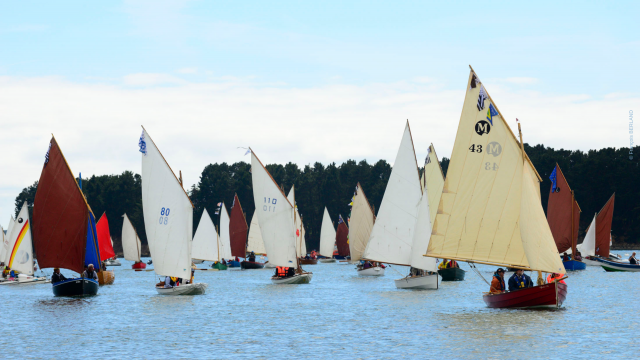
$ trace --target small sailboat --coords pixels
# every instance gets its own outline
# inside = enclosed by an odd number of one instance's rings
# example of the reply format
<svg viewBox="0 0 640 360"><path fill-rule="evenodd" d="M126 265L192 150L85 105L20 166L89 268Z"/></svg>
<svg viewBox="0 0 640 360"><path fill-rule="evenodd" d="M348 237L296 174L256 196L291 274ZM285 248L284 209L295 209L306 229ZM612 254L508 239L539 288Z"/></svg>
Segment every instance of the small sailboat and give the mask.
<svg viewBox="0 0 640 360"><path fill-rule="evenodd" d="M583 257L583 262L590 266L602 266L604 260L614 262L620 262L620 260L611 256L610 250L611 242L611 231L615 198L615 192L600 211L594 215L592 222L587 230L585 237L582 243L577 246L577 250L580 251Z"/></svg>
<svg viewBox="0 0 640 360"><path fill-rule="evenodd" d="M182 180L177 178L144 127L139 142L142 166L142 203L146 233L155 273L160 276L172 278L171 285L156 284L155 289L159 295L198 295L206 293L207 284L193 282L191 267L191 255L193 216L193 205L183 187ZM172 279L183 279L183 281L176 281Z"/></svg>
<svg viewBox="0 0 640 360"><path fill-rule="evenodd" d="M247 252L262 256L266 255L266 251L259 224L258 217L254 214L252 218L248 236L247 245ZM274 267L267 263L262 263L258 262L258 264L263 264L262 268L267 267Z"/></svg>
<svg viewBox="0 0 640 360"><path fill-rule="evenodd" d="M256 209L254 214L258 219L266 251L269 256L269 262L278 267L276 275L272 277L273 284L299 284L310 283L313 273L304 271L300 266L297 254L296 221L296 214L294 206L287 198L252 150L251 152L251 168L254 200Z"/></svg>
<svg viewBox="0 0 640 360"><path fill-rule="evenodd" d="M221 258L225 259L228 267L233 268L240 267L240 261L236 261L232 255L231 251L230 228L230 217L226 209L226 205L222 201L221 206L219 211L220 219L219 226L220 248Z"/></svg>
<svg viewBox="0 0 640 360"><path fill-rule="evenodd" d="M318 261L317 259L307 258L307 250L306 245L305 230L302 219L298 210L297 205L295 199L295 186L294 184L287 195L287 199L294 207L296 222L295 220L296 230L296 235L297 239L296 244L296 249L297 255L300 260L300 264L307 265L316 265Z"/></svg>
<svg viewBox="0 0 640 360"><path fill-rule="evenodd" d="M67 163L54 137L52 137L38 184L33 207L33 221L35 225L32 230L34 249L37 255L40 268L65 268L82 275L86 266L93 264L96 271L100 271L100 258L98 241L96 233L95 217ZM98 281L90 278L78 277L52 283L53 292L55 296L79 296L96 295L99 287Z"/></svg>
<svg viewBox="0 0 640 360"><path fill-rule="evenodd" d="M552 183L549 194L547 209L547 220L552 233L559 253L563 253L570 249L573 258L562 262L565 269L571 271L587 269L584 262L575 259L580 216L581 210L575 198L574 192L570 187L563 173L557 163L551 174L550 179Z"/></svg>
<svg viewBox="0 0 640 360"><path fill-rule="evenodd" d="M216 230L213 222L208 212L205 207L192 242L192 260L213 261L213 269L223 270L227 270L227 266L220 262L220 239Z"/></svg>
<svg viewBox="0 0 640 360"><path fill-rule="evenodd" d="M320 248L319 250L320 254L326 258L320 259L320 263L334 263L337 261L333 257L334 248L336 243L336 231L333 226L330 216L326 207L325 206L321 228L320 239Z"/></svg>
<svg viewBox="0 0 640 360"><path fill-rule="evenodd" d="M137 271L146 269L146 264L141 259L141 242L136 230L128 217L126 213L123 215L122 236L121 234L124 258L129 261L135 261L131 268Z"/></svg>
<svg viewBox="0 0 640 360"><path fill-rule="evenodd" d="M355 193L352 199L352 208L350 218L349 233L348 237L350 257L352 263L358 263L363 257L364 252L370 239L370 235L376 221L376 217L373 210L368 201L360 183L358 183L355 189ZM382 276L385 272L385 268L377 264L373 266L366 268L360 265L357 266L357 274L363 276Z"/></svg>
<svg viewBox="0 0 640 360"><path fill-rule="evenodd" d="M508 292L486 293L482 297L487 306L493 308L561 307L567 295L567 285L556 278L553 282L545 284L541 272L566 274L541 204L540 187L541 179L524 150L521 132L519 142L472 68L466 88L464 104L443 190L426 256L537 271L538 275L538 286Z"/></svg>
<svg viewBox="0 0 640 360"><path fill-rule="evenodd" d="M108 219L105 211L96 225L96 229L99 247L100 249L100 257L102 261L115 257L115 253L113 249L109 228ZM98 273L99 285L110 285L114 283L115 277L114 271L110 270L102 269Z"/></svg>
<svg viewBox="0 0 640 360"><path fill-rule="evenodd" d="M350 256L349 247L348 237L349 233L349 229L343 219L341 215L339 215L338 222L338 227L336 233L336 247L334 251L334 258L338 260L342 260L346 261L345 259Z"/></svg>

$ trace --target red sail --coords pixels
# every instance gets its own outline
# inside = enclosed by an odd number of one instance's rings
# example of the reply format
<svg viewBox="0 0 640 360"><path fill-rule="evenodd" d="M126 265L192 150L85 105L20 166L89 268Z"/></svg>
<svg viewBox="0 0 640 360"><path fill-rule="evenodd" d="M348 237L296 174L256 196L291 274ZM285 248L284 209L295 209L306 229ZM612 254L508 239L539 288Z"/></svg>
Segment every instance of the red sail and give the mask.
<svg viewBox="0 0 640 360"><path fill-rule="evenodd" d="M105 212L101 217L96 226L96 230L98 239L100 255L100 260L103 261L110 258L114 257L115 255L111 241L108 220Z"/></svg>
<svg viewBox="0 0 640 360"><path fill-rule="evenodd" d="M556 190L555 192L552 185L550 190L547 209L547 219L559 253L563 253L577 244L577 240L579 227L580 209L577 203L572 196L570 187L559 166L560 165L556 165ZM573 232L572 229L572 216L573 218ZM573 215L572 212L572 204L573 206Z"/></svg>
<svg viewBox="0 0 640 360"><path fill-rule="evenodd" d="M231 248L231 254L235 257L246 257L246 252L247 240L248 226L240 204L239 198L236 193L234 201L234 204L231 210L229 227Z"/></svg>
<svg viewBox="0 0 640 360"><path fill-rule="evenodd" d="M612 220L614 208L615 193L614 193L598 214L596 218L596 238L595 243L596 249L595 254L599 256L606 257L610 256L610 247Z"/></svg>
<svg viewBox="0 0 640 360"><path fill-rule="evenodd" d="M348 240L349 228L343 223L345 222L340 222L337 229L336 236L336 243L338 250L338 255L345 257L350 255Z"/></svg>
<svg viewBox="0 0 640 360"><path fill-rule="evenodd" d="M40 268L49 268L54 267L65 268L80 273L84 271L85 254L87 243L87 228L89 220L89 209L84 197L77 184L55 139L52 138L35 196L33 212L33 227L32 231L34 248Z"/></svg>

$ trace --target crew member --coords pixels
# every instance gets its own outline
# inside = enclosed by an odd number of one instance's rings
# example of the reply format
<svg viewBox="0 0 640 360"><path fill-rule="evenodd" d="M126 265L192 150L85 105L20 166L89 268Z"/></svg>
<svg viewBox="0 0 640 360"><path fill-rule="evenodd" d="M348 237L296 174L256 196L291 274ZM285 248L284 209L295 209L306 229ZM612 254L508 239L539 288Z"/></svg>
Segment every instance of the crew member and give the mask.
<svg viewBox="0 0 640 360"><path fill-rule="evenodd" d="M509 291L512 291L530 287L533 287L533 283L530 277L526 275L522 269L517 269L513 275L509 279L508 283L509 287Z"/></svg>
<svg viewBox="0 0 640 360"><path fill-rule="evenodd" d="M92 279L97 281L98 280L98 276L96 271L94 271L94 266L93 264L89 264L86 270L83 272L82 277L85 278Z"/></svg>
<svg viewBox="0 0 640 360"><path fill-rule="evenodd" d="M491 284L490 291L493 294L499 294L505 292L506 288L505 286L504 275L505 271L501 268L498 268L496 272L494 273Z"/></svg>
<svg viewBox="0 0 640 360"><path fill-rule="evenodd" d="M633 265L638 265L639 263L638 259L634 256L636 256L636 254L634 251L631 256L629 258L629 263Z"/></svg>
<svg viewBox="0 0 640 360"><path fill-rule="evenodd" d="M51 278L51 282L54 283L55 283L67 280L67 278L63 275L60 273L60 269L58 268L54 268L54 272Z"/></svg>
<svg viewBox="0 0 640 360"><path fill-rule="evenodd" d="M551 273L553 274L548 275L547 279L547 283L552 283L557 279L561 279L563 276L563 274L555 273ZM564 280L560 280L561 283L566 284Z"/></svg>
<svg viewBox="0 0 640 360"><path fill-rule="evenodd" d="M249 256L249 262L255 262L255 255L254 251L251 251L250 255Z"/></svg>

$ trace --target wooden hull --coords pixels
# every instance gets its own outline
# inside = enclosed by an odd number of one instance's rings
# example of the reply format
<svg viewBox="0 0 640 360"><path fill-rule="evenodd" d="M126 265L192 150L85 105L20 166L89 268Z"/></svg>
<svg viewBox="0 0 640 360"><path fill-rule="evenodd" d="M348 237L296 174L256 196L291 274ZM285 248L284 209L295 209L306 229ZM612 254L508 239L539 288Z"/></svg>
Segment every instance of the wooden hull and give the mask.
<svg viewBox="0 0 640 360"><path fill-rule="evenodd" d="M114 271L103 270L103 271L98 272L99 286L105 285L110 285L114 283L115 277Z"/></svg>
<svg viewBox="0 0 640 360"><path fill-rule="evenodd" d="M568 271L572 271L585 270L587 265L583 262L574 260L570 260L568 261L563 261L564 268Z"/></svg>
<svg viewBox="0 0 640 360"><path fill-rule="evenodd" d="M309 284L312 278L312 273L304 273L302 274L297 274L291 277L280 278L278 277L272 277L271 279L274 284Z"/></svg>
<svg viewBox="0 0 640 360"><path fill-rule="evenodd" d="M447 268L445 269L440 269L438 270L438 274L442 277L442 281L463 281L465 277L466 272L463 270L459 268Z"/></svg>
<svg viewBox="0 0 640 360"><path fill-rule="evenodd" d="M203 283L196 283L192 284L181 284L180 286L176 286L169 288L156 287L156 291L157 291L159 295L167 295L171 296L184 295L204 295L206 291L208 285Z"/></svg>
<svg viewBox="0 0 640 360"><path fill-rule="evenodd" d="M362 269L358 269L356 273L360 276L384 276L385 270L384 268L378 267L370 267L372 268Z"/></svg>
<svg viewBox="0 0 640 360"><path fill-rule="evenodd" d="M241 269L262 269L264 268L264 264L259 262L256 262L245 261L241 262Z"/></svg>
<svg viewBox="0 0 640 360"><path fill-rule="evenodd" d="M428 290L434 290L438 289L438 274L433 274L431 275L420 276L412 277L407 277L400 279L394 281L397 288L402 289Z"/></svg>
<svg viewBox="0 0 640 360"><path fill-rule="evenodd" d="M599 258L600 264L605 271L610 272L640 272L640 265L634 265L627 263L622 263L600 259Z"/></svg>
<svg viewBox="0 0 640 360"><path fill-rule="evenodd" d="M98 291L99 287L98 281L82 278L75 278L73 279L68 279L60 282L54 283L52 285L53 292L54 296L89 296L96 295Z"/></svg>
<svg viewBox="0 0 640 360"><path fill-rule="evenodd" d="M299 259L300 266L301 265L316 265L318 263L318 259Z"/></svg>
<svg viewBox="0 0 640 360"><path fill-rule="evenodd" d="M227 260L227 266L231 268L241 267L240 266L240 262L238 261L233 260L229 260L228 262Z"/></svg>
<svg viewBox="0 0 640 360"><path fill-rule="evenodd" d="M146 264L143 262L138 262L140 263L134 263L131 268L137 271L138 271L146 269Z"/></svg>
<svg viewBox="0 0 640 360"><path fill-rule="evenodd" d="M500 294L487 294L483 295L483 300L489 308L560 308L567 296L567 285L560 282L556 282Z"/></svg>
<svg viewBox="0 0 640 360"><path fill-rule="evenodd" d="M320 259L319 262L322 263L335 263L336 261L336 259L328 258L324 259Z"/></svg>
<svg viewBox="0 0 640 360"><path fill-rule="evenodd" d="M221 263L214 263L212 266L213 269L222 270L227 270L228 266Z"/></svg>

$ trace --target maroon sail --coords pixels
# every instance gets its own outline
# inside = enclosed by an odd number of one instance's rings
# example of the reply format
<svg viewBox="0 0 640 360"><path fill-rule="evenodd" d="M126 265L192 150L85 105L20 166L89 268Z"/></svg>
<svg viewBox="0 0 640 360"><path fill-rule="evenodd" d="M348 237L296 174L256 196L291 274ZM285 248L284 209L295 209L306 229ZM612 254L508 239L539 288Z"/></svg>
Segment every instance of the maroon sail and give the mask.
<svg viewBox="0 0 640 360"><path fill-rule="evenodd" d="M336 244L339 256L345 257L350 255L349 245L348 240L349 229L348 228L340 216L337 230L336 235Z"/></svg>
<svg viewBox="0 0 640 360"><path fill-rule="evenodd" d="M612 220L614 207L615 193L614 193L598 214L596 218L596 236L595 245L596 249L595 253L597 256L608 257L610 254L610 248L611 234Z"/></svg>
<svg viewBox="0 0 640 360"><path fill-rule="evenodd" d="M235 194L234 203L231 210L229 227L231 251L232 256L236 257L245 257L246 255L247 238L248 228L244 214L237 194Z"/></svg>
<svg viewBox="0 0 640 360"><path fill-rule="evenodd" d="M559 166L557 163L552 175L555 173L556 180L555 187L552 182L548 200L547 213L547 219L559 253L562 253L571 248L574 254L577 241L579 227L580 209L564 176Z"/></svg>
<svg viewBox="0 0 640 360"><path fill-rule="evenodd" d="M52 138L35 196L33 212L33 243L39 266L43 268L59 267L82 273L84 269L87 239L90 210L82 193L55 139Z"/></svg>

